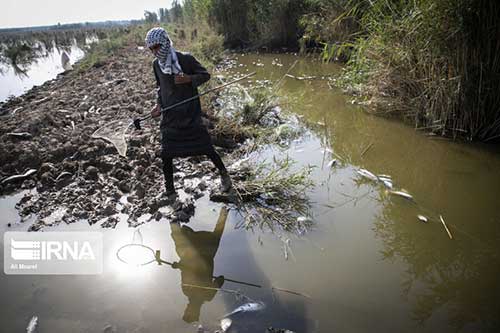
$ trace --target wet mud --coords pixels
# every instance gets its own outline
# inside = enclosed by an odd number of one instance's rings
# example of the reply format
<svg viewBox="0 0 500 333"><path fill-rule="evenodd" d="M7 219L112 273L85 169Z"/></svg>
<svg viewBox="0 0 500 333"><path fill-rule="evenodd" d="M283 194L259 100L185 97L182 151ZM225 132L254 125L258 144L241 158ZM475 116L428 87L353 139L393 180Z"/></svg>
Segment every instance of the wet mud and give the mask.
<svg viewBox="0 0 500 333"><path fill-rule="evenodd" d="M120 214L127 214L129 226L135 226L148 220L166 218L172 221L188 222L195 210L195 200L210 192L217 192L220 181L215 167L202 156L178 159L174 163L175 184L180 195L176 198L162 197L163 183L162 162L160 156L159 123L153 120L144 123L141 130L129 129L126 134L128 149L126 158L119 156L115 147L105 140L93 138L92 134L99 128L115 120L131 120L149 112L156 101L156 87L151 62L151 55L145 51L130 47L107 61L104 65L92 68L85 73L65 72L53 80L32 89L24 95L13 98L0 105L0 196L24 189L29 189L17 205L21 218L18 223L33 219L30 230L39 230L48 225L62 221L69 223L84 219L91 224L98 223L104 227L114 227L118 221ZM232 160L231 153L244 138L226 137L212 132L214 144L227 164ZM203 102L205 111L210 114L211 104L207 97ZM206 124L213 130L214 117L206 116Z"/></svg>

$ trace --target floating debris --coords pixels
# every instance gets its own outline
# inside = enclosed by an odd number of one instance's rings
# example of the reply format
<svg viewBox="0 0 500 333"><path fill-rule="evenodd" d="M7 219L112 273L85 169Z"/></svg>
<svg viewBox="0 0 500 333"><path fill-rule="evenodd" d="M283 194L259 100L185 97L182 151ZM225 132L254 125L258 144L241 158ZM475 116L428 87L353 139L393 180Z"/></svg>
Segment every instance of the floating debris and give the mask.
<svg viewBox="0 0 500 333"><path fill-rule="evenodd" d="M323 153L328 153L332 154L333 152L333 150L329 148L324 148L323 151Z"/></svg>
<svg viewBox="0 0 500 333"><path fill-rule="evenodd" d="M302 223L312 222L313 221L309 218L304 216L301 216L297 217L297 222Z"/></svg>
<svg viewBox="0 0 500 333"><path fill-rule="evenodd" d="M266 330L269 333L294 333L296 332L286 329L282 329L270 327Z"/></svg>
<svg viewBox="0 0 500 333"><path fill-rule="evenodd" d="M428 222L428 218L422 215L417 215L417 218L422 222L426 222L424 223Z"/></svg>
<svg viewBox="0 0 500 333"><path fill-rule="evenodd" d="M265 308L265 304L262 302L251 302L242 305L236 308L236 309L229 313L224 316L224 318L226 318L239 313L249 312L253 312L262 310Z"/></svg>
<svg viewBox="0 0 500 333"><path fill-rule="evenodd" d="M362 158L366 152L373 146L373 143L370 143L362 152L360 155Z"/></svg>
<svg viewBox="0 0 500 333"><path fill-rule="evenodd" d="M290 74L286 74L286 76L297 80L312 80L318 78L315 76L306 76L308 75L302 76L295 76Z"/></svg>
<svg viewBox="0 0 500 333"><path fill-rule="evenodd" d="M447 232L450 239L453 239L453 237L444 220L442 216L443 215L440 215L440 219L446 231Z"/></svg>
<svg viewBox="0 0 500 333"><path fill-rule="evenodd" d="M389 193L405 198L405 199L413 201L413 196L406 192L402 191L389 191Z"/></svg>
<svg viewBox="0 0 500 333"><path fill-rule="evenodd" d="M283 241L283 248L285 260L288 260L288 250L289 248L291 252L290 244L290 240L289 238ZM298 219L299 221L299 218Z"/></svg>
<svg viewBox="0 0 500 333"><path fill-rule="evenodd" d="M227 332L227 331L230 327L232 324L232 320L229 318L223 318L220 322L220 326L222 330L222 332Z"/></svg>
<svg viewBox="0 0 500 333"><path fill-rule="evenodd" d="M27 333L31 333L35 332L38 320L38 318L37 316L33 316L30 321L26 329L26 331Z"/></svg>
<svg viewBox="0 0 500 333"><path fill-rule="evenodd" d="M356 172L363 177L364 177L371 180L376 181L378 180L378 177L374 175L374 174L369 171L365 169L360 169L356 171Z"/></svg>
<svg viewBox="0 0 500 333"><path fill-rule="evenodd" d="M271 289L274 290L280 291L288 293L295 295L300 296L307 298L312 299L312 297L304 293L299 293L301 292L294 291L287 289L277 287L273 286L272 285Z"/></svg>
<svg viewBox="0 0 500 333"><path fill-rule="evenodd" d="M30 169L23 174L22 174L10 176L4 179L0 182L0 184L6 184L6 183L15 181L27 178L32 175L36 173L38 171L35 169Z"/></svg>

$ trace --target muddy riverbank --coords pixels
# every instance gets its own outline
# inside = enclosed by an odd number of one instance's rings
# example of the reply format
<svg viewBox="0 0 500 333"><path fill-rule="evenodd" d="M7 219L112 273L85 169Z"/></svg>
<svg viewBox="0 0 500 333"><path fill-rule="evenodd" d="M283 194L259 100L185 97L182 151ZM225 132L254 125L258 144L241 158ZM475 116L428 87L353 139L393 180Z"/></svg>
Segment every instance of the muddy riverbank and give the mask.
<svg viewBox="0 0 500 333"><path fill-rule="evenodd" d="M130 130L127 135L128 143L128 158L120 157L112 144L104 140L93 138L92 134L99 128L120 119L126 123L132 119L148 113L156 99L156 88L151 66L151 56L143 48L129 47L120 55L109 59L104 66L95 67L82 74L70 72L31 90L27 94L11 99L2 106L2 122L0 126L0 194L7 194L20 189L33 189L20 200L17 206L23 221L35 215L36 221L29 230L36 230L60 221L68 223L83 219L94 225L98 220L103 227L115 227L118 213L130 215L130 225L138 224L138 218L146 214L158 220L165 215L158 209L172 203L166 198L161 197L163 182L159 152L159 138L158 123L154 121L144 125L141 131ZM166 213L174 220L187 222L194 212L194 201L210 190L216 190L218 177L212 164L196 157L176 161L176 185L183 190L182 197ZM236 143L229 138L218 140L235 149ZM231 150L219 147L220 152L225 155ZM16 177L26 173L28 177Z"/></svg>

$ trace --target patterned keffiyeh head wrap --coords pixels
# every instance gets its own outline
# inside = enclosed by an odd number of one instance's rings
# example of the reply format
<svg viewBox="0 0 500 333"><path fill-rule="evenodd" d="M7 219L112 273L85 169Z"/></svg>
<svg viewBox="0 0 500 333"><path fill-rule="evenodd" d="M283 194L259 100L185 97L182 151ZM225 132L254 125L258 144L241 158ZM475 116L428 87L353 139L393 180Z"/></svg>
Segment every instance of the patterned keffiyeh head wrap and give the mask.
<svg viewBox="0 0 500 333"><path fill-rule="evenodd" d="M149 30L147 33L145 40L146 47L150 48L151 47L158 44L160 47L159 52L155 55L158 59L159 64L160 68L164 74L180 74L183 72L178 60L173 44L169 37L167 33L164 29L160 27L156 27Z"/></svg>

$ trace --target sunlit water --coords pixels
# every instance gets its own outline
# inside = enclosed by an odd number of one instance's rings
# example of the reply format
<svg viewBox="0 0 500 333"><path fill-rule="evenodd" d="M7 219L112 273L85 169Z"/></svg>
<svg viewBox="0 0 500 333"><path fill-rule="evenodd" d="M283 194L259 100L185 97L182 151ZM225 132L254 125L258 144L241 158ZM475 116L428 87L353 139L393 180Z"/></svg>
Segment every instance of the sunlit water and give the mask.
<svg viewBox="0 0 500 333"><path fill-rule="evenodd" d="M105 253L104 274L97 276L0 276L0 286L2 294L0 318L3 332L23 331L33 315L39 316L39 332L74 331L94 332L112 328L119 332L195 332L199 324L214 330L222 316L243 303L232 294L188 287L187 284L236 290L267 305L264 311L233 317L233 332L263 332L270 326L301 332L479 332L496 331L500 309L500 288L497 283L500 270L499 254L500 217L498 193L500 186L500 155L490 147L467 145L429 138L400 123L366 115L338 91L330 88L323 76L339 72L339 67L289 55L244 55L236 59L241 65L230 71L257 71L257 79L279 80L296 58L300 61L290 73L295 76L318 76L313 81L287 78L280 92L288 97L287 107L309 124L309 133L286 149L267 149L260 155L262 159L288 155L297 160L297 167L313 164L316 187L311 193L315 227L301 238L286 234L236 229L238 215L231 210L226 221L221 220L221 205L210 203L206 197L198 200L195 217L183 228L160 221L139 226L140 236L122 222L114 230L104 230ZM116 252L122 245L139 242L161 251L162 259L175 265L153 263L140 267L126 265L116 258ZM395 190L404 189L413 195L415 203L392 195L381 184L364 179L355 172L360 168L393 177ZM0 199L2 230L27 230L29 222L8 228L5 223L18 221L13 204L22 197L18 195ZM46 230L94 230L83 222ZM147 252L132 252L127 255L137 263L149 256ZM289 238L292 251L286 261L283 252L284 240ZM274 286L301 293L309 298L270 289ZM454 238L450 240L438 216L443 216ZM417 214L428 216L429 223L419 222ZM228 279L260 285L260 288L234 282ZM332 167L326 165L335 157L339 163Z"/></svg>
<svg viewBox="0 0 500 333"><path fill-rule="evenodd" d="M84 52L76 43L75 39L72 45L68 48L63 49L55 45L51 50L47 50L43 47L43 51L38 54L33 63L20 66L23 72L16 71L13 66L7 63L0 63L0 102L5 100L11 96L18 96L29 90L34 86L40 85L49 80L53 79L59 74L65 71L63 67L61 59L62 53L66 51L69 57L69 64L72 65L84 56Z"/></svg>

